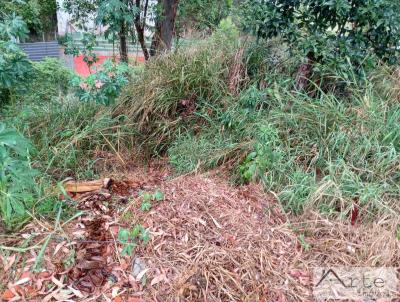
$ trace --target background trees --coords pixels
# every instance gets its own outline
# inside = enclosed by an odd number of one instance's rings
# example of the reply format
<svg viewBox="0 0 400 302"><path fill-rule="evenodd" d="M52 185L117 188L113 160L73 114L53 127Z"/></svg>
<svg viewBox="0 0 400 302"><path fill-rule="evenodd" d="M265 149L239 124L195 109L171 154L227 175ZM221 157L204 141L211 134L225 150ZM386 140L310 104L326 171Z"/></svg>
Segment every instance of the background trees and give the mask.
<svg viewBox="0 0 400 302"><path fill-rule="evenodd" d="M54 38L54 34L57 29L57 20L56 13L57 7L56 0L4 0L0 2L0 12L3 14L15 14L21 17L26 24L26 28L31 35L40 38L44 35L44 36L48 35Z"/></svg>
<svg viewBox="0 0 400 302"><path fill-rule="evenodd" d="M86 29L87 20L94 17L96 24L100 24L106 27L105 36L113 41L118 39L120 46L120 56L122 61L127 61L127 41L131 39L140 43L146 61L151 56L160 51L171 48L175 24L176 13L179 0L159 0L155 6L147 0L66 0L65 7L72 16L75 23L83 29ZM148 50L145 34L146 30L154 32L150 50ZM149 24L150 18L156 23L153 29ZM155 13L150 16L150 9Z"/></svg>

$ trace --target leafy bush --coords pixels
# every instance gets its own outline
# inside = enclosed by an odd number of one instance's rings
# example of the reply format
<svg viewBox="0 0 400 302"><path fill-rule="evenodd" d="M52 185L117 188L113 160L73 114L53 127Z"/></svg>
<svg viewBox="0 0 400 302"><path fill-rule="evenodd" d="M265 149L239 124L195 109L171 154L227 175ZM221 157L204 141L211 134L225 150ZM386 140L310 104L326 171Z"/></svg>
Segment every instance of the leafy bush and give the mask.
<svg viewBox="0 0 400 302"><path fill-rule="evenodd" d="M367 57L372 53L390 63L394 63L397 59L400 37L400 21L398 17L400 10L400 5L397 1L385 0L361 1L357 0L345 1L313 0L315 1L301 0L257 1L247 0L242 3L242 19L245 27L255 33L258 37L267 38L281 36L291 47L301 50L303 55L314 61L329 63L345 69L348 57L355 66L365 65Z"/></svg>
<svg viewBox="0 0 400 302"><path fill-rule="evenodd" d="M4 123L0 123L0 211L1 217L8 228L15 226L15 224L22 221L27 215L26 210L31 208L34 202L36 191L36 185L34 181L34 176L38 174L31 168L29 160L29 151L31 148L30 142L14 130L6 127Z"/></svg>
<svg viewBox="0 0 400 302"><path fill-rule="evenodd" d="M127 64L121 63L116 64L109 60L106 60L96 72L85 78L75 76L72 82L76 95L80 100L86 102L93 101L100 104L109 105L114 102L119 95L122 89L128 82L129 68Z"/></svg>
<svg viewBox="0 0 400 302"><path fill-rule="evenodd" d="M20 90L24 87L26 81L31 70L31 66L26 56L14 42L18 38L22 39L26 37L27 31L26 25L21 18L15 15L16 14L10 15L1 14L0 17L0 104L8 101L13 93Z"/></svg>
<svg viewBox="0 0 400 302"><path fill-rule="evenodd" d="M67 94L70 88L70 84L73 74L71 70L63 65L59 60L51 58L46 58L45 60L38 62L33 62L29 81L25 84L24 90L14 96L14 98L27 102L47 102L62 95Z"/></svg>

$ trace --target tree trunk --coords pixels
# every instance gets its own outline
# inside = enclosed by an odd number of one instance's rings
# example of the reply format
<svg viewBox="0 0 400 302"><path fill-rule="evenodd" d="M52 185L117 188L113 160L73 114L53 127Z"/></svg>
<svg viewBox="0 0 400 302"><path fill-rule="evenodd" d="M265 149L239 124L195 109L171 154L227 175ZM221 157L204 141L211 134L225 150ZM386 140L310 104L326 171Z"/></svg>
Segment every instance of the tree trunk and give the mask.
<svg viewBox="0 0 400 302"><path fill-rule="evenodd" d="M119 34L120 42L120 60L127 63L128 61L128 52L126 34L126 28L125 24L122 24L120 30Z"/></svg>
<svg viewBox="0 0 400 302"><path fill-rule="evenodd" d="M146 21L148 5L148 0L146 0L144 7L144 10L143 19L141 23L140 17L140 13L141 9L140 4L140 0L136 0L136 7L137 7L139 11L140 12L136 14L135 18L134 23L138 38L145 60L149 60L149 52L145 43L145 38L144 33Z"/></svg>
<svg viewBox="0 0 400 302"><path fill-rule="evenodd" d="M157 19L155 24L156 28L155 32L153 36L150 51L150 55L153 56L161 52L166 50L170 50L172 46L172 39L174 34L175 26L175 22L178 4L179 0L158 0L158 3L162 9L162 13Z"/></svg>

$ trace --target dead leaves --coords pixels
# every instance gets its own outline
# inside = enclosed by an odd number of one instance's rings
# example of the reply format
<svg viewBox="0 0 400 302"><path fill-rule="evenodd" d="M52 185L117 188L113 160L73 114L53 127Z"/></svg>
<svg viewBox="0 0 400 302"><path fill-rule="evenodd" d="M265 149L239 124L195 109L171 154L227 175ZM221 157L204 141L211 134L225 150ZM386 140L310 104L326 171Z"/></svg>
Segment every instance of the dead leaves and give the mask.
<svg viewBox="0 0 400 302"><path fill-rule="evenodd" d="M106 220L102 218L85 221L83 222L86 232L85 237L89 239L88 242L82 242L78 244L77 248L79 251L76 258L76 265L69 271L68 275L72 282L73 286L81 291L92 293L98 288L103 286L106 282L111 270L111 261L108 256L109 256L110 252L106 245L112 244L111 238L105 228Z"/></svg>
<svg viewBox="0 0 400 302"><path fill-rule="evenodd" d="M51 276L49 272L33 273L25 270L18 281L12 284L8 284L8 288L2 293L2 299L9 301L68 301L66 300L74 301L74 297L81 298L85 296L81 292L70 287L65 284L65 276L61 276L58 280L53 273Z"/></svg>

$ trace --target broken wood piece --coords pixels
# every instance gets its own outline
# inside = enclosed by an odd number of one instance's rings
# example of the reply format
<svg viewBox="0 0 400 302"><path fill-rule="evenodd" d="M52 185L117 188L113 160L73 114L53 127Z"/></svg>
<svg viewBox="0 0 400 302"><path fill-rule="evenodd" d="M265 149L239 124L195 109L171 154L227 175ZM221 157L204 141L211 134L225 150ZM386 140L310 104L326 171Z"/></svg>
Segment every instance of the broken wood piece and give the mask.
<svg viewBox="0 0 400 302"><path fill-rule="evenodd" d="M89 192L99 190L103 188L107 189L110 185L111 183L111 179L109 178L106 178L102 179L91 181L78 182L70 180L67 181L63 183L64 188L66 192L78 193Z"/></svg>

